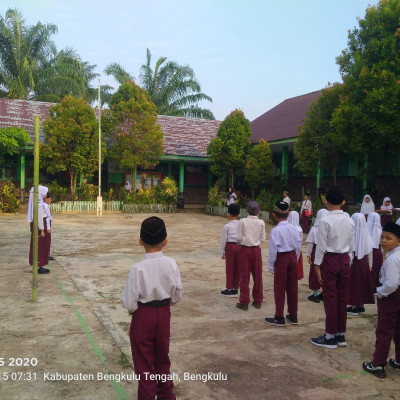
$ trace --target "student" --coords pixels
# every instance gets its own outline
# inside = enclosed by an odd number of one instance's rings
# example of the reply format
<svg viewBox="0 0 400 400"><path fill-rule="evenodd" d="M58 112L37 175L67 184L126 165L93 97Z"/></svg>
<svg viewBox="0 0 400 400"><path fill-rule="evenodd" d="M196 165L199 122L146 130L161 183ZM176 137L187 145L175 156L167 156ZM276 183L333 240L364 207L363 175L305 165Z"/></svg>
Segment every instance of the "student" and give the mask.
<svg viewBox="0 0 400 400"><path fill-rule="evenodd" d="M48 255L48 259L51 260L55 260L53 259L55 258L50 256L51 244L51 226L52 216L49 205L50 205L52 200L52 196L50 192L49 191L44 199L44 203L43 205L47 230L46 241L47 239Z"/></svg>
<svg viewBox="0 0 400 400"><path fill-rule="evenodd" d="M226 264L226 289L220 292L223 295L229 297L237 297L240 281L240 254L241 247L238 243L237 237L238 221L240 214L240 206L236 204L230 204L228 208L228 216L229 222L223 227L220 239L220 252L221 258L225 260Z"/></svg>
<svg viewBox="0 0 400 400"><path fill-rule="evenodd" d="M289 212L289 207L287 203L282 201L274 204L273 216L279 224L271 230L268 259L267 263L269 272L274 274L274 288L275 310L275 316L271 318L264 318L266 323L278 326L285 326L284 310L285 294L286 292L288 307L288 313L285 318L292 324L297 325L298 321L297 315L298 303L298 292L297 263L301 250L301 241L299 233L295 227L288 223L287 219Z"/></svg>
<svg viewBox="0 0 400 400"><path fill-rule="evenodd" d="M376 210L376 212L381 213L381 224L383 228L385 226L387 222L392 222L393 209L394 210L400 210L400 208L394 208L389 197L385 197L383 201L383 203L379 210Z"/></svg>
<svg viewBox="0 0 400 400"><path fill-rule="evenodd" d="M235 204L237 197L237 196L234 191L233 187L229 187L227 197L227 206L229 206L231 204Z"/></svg>
<svg viewBox="0 0 400 400"><path fill-rule="evenodd" d="M150 399L154 400L156 396L161 399L177 399L172 391L174 386L170 376L169 344L170 340L170 305L179 301L182 296L182 287L179 269L174 259L163 255L162 250L167 244L167 234L165 225L163 220L154 216L144 220L141 226L139 244L143 246L146 253L144 259L131 267L123 292L120 299L124 306L132 316L129 334L135 373L139 377L138 392L138 399ZM150 377L156 375L167 379L155 379Z"/></svg>
<svg viewBox="0 0 400 400"><path fill-rule="evenodd" d="M48 249L47 230L46 217L44 209L44 199L48 192L48 188L40 184L38 187L38 274L47 274L51 271L45 267L48 263ZM34 187L31 187L30 194L28 204L27 221L30 225L31 236L29 258L29 264L33 266L33 247L32 243L33 239L33 225Z"/></svg>
<svg viewBox="0 0 400 400"><path fill-rule="evenodd" d="M396 369L400 369L400 226L392 222L388 222L383 228L381 243L382 248L387 251L385 260L382 267L379 280L381 285L377 290L378 320L378 325L376 329L376 335L375 350L373 354L373 361L361 364L364 370L380 378L386 378L386 373L385 369L392 339L395 345L395 357L389 359L389 365Z"/></svg>
<svg viewBox="0 0 400 400"><path fill-rule="evenodd" d="M296 229L299 235L302 244L303 238L303 231L299 223L299 213L296 211L291 211L287 219L288 223L294 226ZM297 262L297 274L298 280L299 280L303 279L304 275L303 264L303 256L301 251L300 250L300 255Z"/></svg>
<svg viewBox="0 0 400 400"><path fill-rule="evenodd" d="M368 215L367 225L367 229L371 236L373 244L372 268L371 271L371 279L373 287L376 288L381 284L379 284L379 275L383 262L383 255L382 250L380 245L380 241L382 232L382 228L379 214L372 212ZM375 288L375 293L377 292Z"/></svg>
<svg viewBox="0 0 400 400"><path fill-rule="evenodd" d="M309 276L309 289L313 290L313 294L308 297L308 300L319 304L322 299L323 301L323 293L319 291L321 285L316 274L314 261L315 257L315 252L317 241L319 221L325 216L329 214L329 211L326 209L320 209L317 213L316 219L314 224L309 233L306 240L307 244L307 261L310 265Z"/></svg>
<svg viewBox="0 0 400 400"><path fill-rule="evenodd" d="M289 193L288 191L284 191L283 194L283 199L282 201L287 203L290 208L290 206L291 200L288 195Z"/></svg>
<svg viewBox="0 0 400 400"><path fill-rule="evenodd" d="M319 222L316 251L315 254L315 270L324 293L324 306L326 317L325 330L325 334L311 339L311 343L317 346L329 348L337 348L337 346L346 346L345 336L347 319L348 289L350 280L350 264L353 252L354 230L354 222L340 209L345 203L343 191L340 187L335 185L329 188L326 195L327 208L331 212Z"/></svg>
<svg viewBox="0 0 400 400"><path fill-rule="evenodd" d="M310 221L312 209L312 203L309 199L310 192L306 192L304 196L304 200L302 203L300 214L301 216L302 229L304 233L308 233L310 229Z"/></svg>
<svg viewBox="0 0 400 400"><path fill-rule="evenodd" d="M364 304L375 304L374 294L374 290L371 279L371 275L373 246L372 238L368 232L364 215L360 213L355 213L351 217L355 225L354 234L354 255L351 267L351 273L349 291L349 303L351 306L347 308L347 314L354 316L365 313Z"/></svg>
<svg viewBox="0 0 400 400"><path fill-rule="evenodd" d="M266 239L265 226L264 221L258 218L260 207L256 201L250 201L247 208L248 217L239 220L237 233L238 241L241 246L241 267L242 271L240 281L240 292L239 303L236 304L236 307L247 312L250 300L249 285L251 273L253 280L253 291L252 289L253 300L252 304L256 309L260 309L263 301L262 261L260 243Z"/></svg>
<svg viewBox="0 0 400 400"><path fill-rule="evenodd" d="M368 194L364 196L363 201L361 207L360 213L364 215L366 219L367 221L368 219L368 215L373 212L375 211L375 205L370 195Z"/></svg>

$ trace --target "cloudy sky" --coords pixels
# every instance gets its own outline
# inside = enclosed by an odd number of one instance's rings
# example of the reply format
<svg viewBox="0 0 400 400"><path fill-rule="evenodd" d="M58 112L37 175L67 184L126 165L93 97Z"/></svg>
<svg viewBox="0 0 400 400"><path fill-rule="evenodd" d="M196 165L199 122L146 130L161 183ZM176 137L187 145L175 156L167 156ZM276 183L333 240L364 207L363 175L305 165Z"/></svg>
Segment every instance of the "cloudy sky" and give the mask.
<svg viewBox="0 0 400 400"><path fill-rule="evenodd" d="M117 62L138 79L140 66L145 62L146 48L150 49L154 61L163 56L180 64L188 64L193 68L204 92L213 98L213 103L204 103L220 121L235 108L241 108L251 121L288 98L321 89L331 82L342 81L334 58L347 46L348 31L358 25L357 17L364 18L366 7L379 1L357 0L8 0L1 0L0 13L3 17L8 8L18 8L24 15L26 22L30 24L50 22L58 26L58 34L53 37L58 49L72 47L79 53L83 60L96 65L102 82L117 87L116 82L102 72L109 62Z"/></svg>

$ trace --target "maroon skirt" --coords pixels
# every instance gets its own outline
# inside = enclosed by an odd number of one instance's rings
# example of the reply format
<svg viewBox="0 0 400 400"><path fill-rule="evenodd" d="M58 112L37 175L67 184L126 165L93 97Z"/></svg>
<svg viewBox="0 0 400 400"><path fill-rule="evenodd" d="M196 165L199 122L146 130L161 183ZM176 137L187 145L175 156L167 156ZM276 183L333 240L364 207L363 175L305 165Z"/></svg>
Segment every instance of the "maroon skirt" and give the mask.
<svg viewBox="0 0 400 400"><path fill-rule="evenodd" d="M304 275L303 264L303 256L301 252L299 258L297 262L297 279L299 280L303 279Z"/></svg>
<svg viewBox="0 0 400 400"><path fill-rule="evenodd" d="M380 245L378 249L373 248L373 264L371 272L371 281L374 288L378 287L380 285L379 278L380 271L383 264L383 256Z"/></svg>
<svg viewBox="0 0 400 400"><path fill-rule="evenodd" d="M374 292L374 288L371 281L371 276L370 269L368 261L368 256L363 257L365 258L359 259L355 256L351 265L351 273L349 289L349 298L348 303L349 305L360 306L366 304L375 304Z"/></svg>
<svg viewBox="0 0 400 400"><path fill-rule="evenodd" d="M392 222L392 215L390 215L382 214L381 217L381 221L382 229L386 224L388 222Z"/></svg>
<svg viewBox="0 0 400 400"><path fill-rule="evenodd" d="M317 275L315 271L315 266L314 261L315 257L316 243L315 245L314 243L313 248L311 255L311 260L312 264L310 265L309 278L309 289L314 290L318 290L321 288L321 284L319 283Z"/></svg>
<svg viewBox="0 0 400 400"><path fill-rule="evenodd" d="M40 235L40 231L38 228L38 267L42 267L48 265L49 249L49 236L47 233L47 228L46 219L44 218L43 220L45 236L43 239ZM30 247L29 258L29 264L32 265L33 263L33 250L32 241L33 237L32 233L33 229L33 224L31 221L30 225L31 235Z"/></svg>
<svg viewBox="0 0 400 400"><path fill-rule="evenodd" d="M305 210L303 210L301 217L301 221L302 229L304 233L308 233L310 229L310 218L305 215Z"/></svg>

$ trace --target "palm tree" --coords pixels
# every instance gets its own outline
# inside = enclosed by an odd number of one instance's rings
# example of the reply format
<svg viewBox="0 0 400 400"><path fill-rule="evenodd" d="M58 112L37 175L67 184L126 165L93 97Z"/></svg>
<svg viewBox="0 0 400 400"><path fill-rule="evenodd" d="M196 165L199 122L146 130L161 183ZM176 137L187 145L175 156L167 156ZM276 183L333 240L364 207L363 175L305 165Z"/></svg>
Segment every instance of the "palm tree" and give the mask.
<svg viewBox="0 0 400 400"><path fill-rule="evenodd" d="M164 115L183 116L196 118L215 119L214 115L210 110L201 108L197 104L204 100L212 102L212 99L201 91L200 85L196 79L193 69L187 65L181 66L175 62L171 61L167 61L167 57L160 57L156 62L154 72L150 66L151 62L151 53L147 48L147 62L141 67L139 79L144 88L148 91L152 100L157 106L159 114Z"/></svg>
<svg viewBox="0 0 400 400"><path fill-rule="evenodd" d="M215 119L214 115L210 110L199 107L198 103L204 100L213 102L210 97L201 92L201 88L195 77L194 71L188 66L181 66L175 62L167 61L166 57L159 58L153 71L151 67L151 53L147 48L147 63L141 66L139 79L142 87L148 91L151 99L156 106L159 114L163 115L180 116L196 118ZM119 63L112 63L107 66L104 72L108 75L112 76L121 84L129 81L133 81L134 77L127 72Z"/></svg>
<svg viewBox="0 0 400 400"><path fill-rule="evenodd" d="M50 38L53 34L57 32L57 27L52 24L43 25L39 22L33 26L26 26L21 12L16 9L9 9L6 13L4 18L0 15L0 96L5 97L21 99L26 99L34 89L36 82L36 77L48 59L48 55L55 53L55 44Z"/></svg>
<svg viewBox="0 0 400 400"><path fill-rule="evenodd" d="M73 48L67 48L58 52L50 36L57 32L57 27L52 24L44 25L39 22L33 26L26 26L21 12L16 9L9 9L6 13L5 18L0 17L0 97L4 97L54 102L59 102L68 95L72 95L76 97L82 97L90 103L97 99L97 89L90 87L90 82L99 75L94 72L95 66L83 61ZM111 86L102 86L104 101L110 96Z"/></svg>

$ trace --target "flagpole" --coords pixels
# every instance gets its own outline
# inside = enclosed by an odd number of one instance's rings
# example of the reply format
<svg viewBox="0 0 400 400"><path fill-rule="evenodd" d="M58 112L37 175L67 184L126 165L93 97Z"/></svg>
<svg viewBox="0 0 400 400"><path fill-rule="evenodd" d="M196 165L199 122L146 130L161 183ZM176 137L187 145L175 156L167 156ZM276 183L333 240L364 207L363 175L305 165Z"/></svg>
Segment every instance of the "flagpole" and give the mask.
<svg viewBox="0 0 400 400"><path fill-rule="evenodd" d="M33 212L32 242L32 265L33 271L32 294L32 298L33 302L37 302L38 274L38 197L39 175L39 135L40 123L39 116L35 116L34 119L34 175Z"/></svg>
<svg viewBox="0 0 400 400"><path fill-rule="evenodd" d="M101 191L101 107L100 86L100 79L98 79L98 116L99 136L98 141L99 145L99 149L98 151L99 155L98 157L99 161L98 172L98 187L97 208L97 216L102 216L102 208L103 210Z"/></svg>

